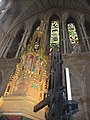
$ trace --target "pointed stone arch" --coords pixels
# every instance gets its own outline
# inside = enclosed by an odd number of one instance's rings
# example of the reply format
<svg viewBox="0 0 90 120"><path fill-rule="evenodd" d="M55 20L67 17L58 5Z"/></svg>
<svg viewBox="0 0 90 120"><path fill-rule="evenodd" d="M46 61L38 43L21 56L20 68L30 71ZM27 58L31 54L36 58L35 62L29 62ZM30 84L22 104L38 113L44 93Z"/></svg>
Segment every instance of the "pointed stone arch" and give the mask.
<svg viewBox="0 0 90 120"><path fill-rule="evenodd" d="M73 100L76 100L78 102L79 114L78 114L75 116L81 117L81 116L85 117L85 111L82 110L85 109L84 106L85 108L84 104L84 100L83 102L84 97L83 93L84 85L82 81L82 79L81 75L77 69L72 65L66 65L66 67L68 67L70 71L71 81L72 90Z"/></svg>
<svg viewBox="0 0 90 120"><path fill-rule="evenodd" d="M50 46L50 36L51 32L50 34L51 30L51 21L55 20L59 20L59 24L60 24L60 20L59 16L55 13L50 13L52 14L49 14L47 26L48 26L46 33L46 37L47 35L46 40L46 54L48 54L50 48L49 44ZM60 29L60 28L59 27L59 29Z"/></svg>
<svg viewBox="0 0 90 120"><path fill-rule="evenodd" d="M38 26L40 26L41 20L40 22L40 18L36 18L34 22L32 24L30 36L31 38L33 35L33 34Z"/></svg>
<svg viewBox="0 0 90 120"><path fill-rule="evenodd" d="M67 44L67 48L68 52L72 53L79 52L77 53L81 52L84 52L85 50L84 44L82 40L82 36L79 23L80 23L81 17L82 16L78 15L80 14L72 11L69 11L65 13L62 18L64 21L66 25L67 34L66 32L66 34L68 41L66 42ZM68 33L68 26L67 26L70 22L70 25L72 23L76 30L76 34L78 35L76 35L78 38L77 37L78 41L77 40L78 43L73 44L75 45L70 44L70 38L68 37L70 37Z"/></svg>
<svg viewBox="0 0 90 120"><path fill-rule="evenodd" d="M55 9L46 10L48 11L45 13L45 20L48 21L50 21L48 20L52 17L51 16L55 15L59 17L60 18L61 17L60 14L61 16L60 9L55 8Z"/></svg>
<svg viewBox="0 0 90 120"><path fill-rule="evenodd" d="M82 80L84 84L85 92L85 93L89 94L90 89L89 91L90 85L89 87L90 83L90 63L88 63L85 68L82 74ZM89 95L88 94L88 96L89 96Z"/></svg>
<svg viewBox="0 0 90 120"><path fill-rule="evenodd" d="M80 16L79 13L78 13L74 11L70 11L72 10L65 12L64 13L62 16L63 21L64 19L64 23L69 17L69 16L75 19L77 20L75 21L79 21L80 20Z"/></svg>
<svg viewBox="0 0 90 120"><path fill-rule="evenodd" d="M68 66L70 73L71 84L72 90L72 94L73 94L75 99L78 98L79 100L79 96L80 97L82 92L81 85L81 78L80 74L76 68L74 66L70 65L66 65L67 68ZM77 85L77 83L78 83L78 84ZM78 91L78 92L77 93L77 91Z"/></svg>
<svg viewBox="0 0 90 120"><path fill-rule="evenodd" d="M85 113L86 111L86 118L87 116L89 120L90 118L90 63L88 63L85 68L82 74L82 82L84 87L83 88L83 95L84 99L83 97L83 102L87 104L85 106L86 110Z"/></svg>

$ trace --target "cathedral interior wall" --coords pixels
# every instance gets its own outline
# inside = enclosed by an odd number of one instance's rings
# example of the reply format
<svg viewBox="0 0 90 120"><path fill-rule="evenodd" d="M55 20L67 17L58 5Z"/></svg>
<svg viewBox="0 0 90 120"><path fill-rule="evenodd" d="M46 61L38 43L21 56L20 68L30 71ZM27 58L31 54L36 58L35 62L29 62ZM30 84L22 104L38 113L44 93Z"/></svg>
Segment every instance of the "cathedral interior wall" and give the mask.
<svg viewBox="0 0 90 120"><path fill-rule="evenodd" d="M2 76L2 86L0 89L0 96L2 96L3 95L11 73L15 70L16 63L17 64L20 60L20 55L16 50L17 56L13 55L9 57L9 54L13 54L14 53L13 51L17 49L17 51L20 45L22 46L20 48L23 50L27 43L31 38L34 31L33 27L36 22L38 24L40 23L36 21L43 20L44 20L46 25L45 36L46 42L45 44L46 49L50 49L46 45L50 44L49 43L49 37L48 32L49 34L49 29L48 29L50 17L54 14L55 14L59 17L60 21L60 25L62 26L61 32L60 30L61 36L61 40L62 42L64 38L67 39L69 38L67 36L63 38L62 31L65 29L64 33L66 30L62 24L66 24L66 22L69 16L70 16L76 19L77 23L77 26L79 26L80 35L80 39L85 40L86 40L86 47L89 49L83 49L84 52L76 53L69 53L67 48L66 51L62 46L63 56L63 71L64 73L64 68L69 67L70 70L71 80L72 91L73 99L77 101L79 105L79 112L75 115L75 119L80 120L89 120L90 118L90 71L90 26L90 22L89 20L85 20L85 13L78 11L78 13L74 10L72 10L53 8L47 10L39 11L37 14L37 9L33 8L29 8L28 2L27 4L28 10L24 4L26 3L24 0L22 4L21 4L16 0L16 2L11 4L10 5L6 10L5 14L2 15L0 22L0 53L1 51L0 60L0 69L1 73L0 76ZM22 29L23 27L23 32L21 32L21 37L17 37L18 31L20 36L20 29ZM20 41L15 44L14 43L12 47L12 44L16 39L20 39ZM30 10L32 11L32 9L36 9L32 12L29 15ZM35 25L35 30L36 28L39 25ZM46 51L46 54L48 54L48 51ZM80 25L85 25L84 27ZM64 78L64 74L63 73L63 78ZM84 32L84 33L82 32L83 30ZM14 47L17 46L17 48ZM90 15L89 18L90 20ZM28 39L27 37L28 35ZM24 41L25 39L25 43ZM63 80L64 83L64 79Z"/></svg>

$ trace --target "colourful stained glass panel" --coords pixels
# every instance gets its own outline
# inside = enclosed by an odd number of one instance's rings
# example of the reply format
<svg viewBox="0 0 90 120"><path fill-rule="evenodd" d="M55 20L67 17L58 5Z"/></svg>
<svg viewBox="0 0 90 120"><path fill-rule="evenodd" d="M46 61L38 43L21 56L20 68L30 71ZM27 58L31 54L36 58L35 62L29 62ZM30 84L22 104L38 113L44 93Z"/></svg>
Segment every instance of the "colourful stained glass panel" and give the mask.
<svg viewBox="0 0 90 120"><path fill-rule="evenodd" d="M75 25L73 24L75 23L69 23L68 26L68 32L71 45L72 44L78 43L78 37Z"/></svg>
<svg viewBox="0 0 90 120"><path fill-rule="evenodd" d="M54 48L52 47L57 46L59 47L59 20L53 20L51 23L51 29L50 42L50 48Z"/></svg>

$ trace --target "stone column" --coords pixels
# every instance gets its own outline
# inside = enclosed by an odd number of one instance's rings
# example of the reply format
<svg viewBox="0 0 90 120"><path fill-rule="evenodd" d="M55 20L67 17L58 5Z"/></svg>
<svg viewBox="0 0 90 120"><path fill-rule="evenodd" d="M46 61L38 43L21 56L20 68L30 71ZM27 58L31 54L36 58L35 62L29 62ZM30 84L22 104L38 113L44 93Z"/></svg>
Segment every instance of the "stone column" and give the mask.
<svg viewBox="0 0 90 120"><path fill-rule="evenodd" d="M0 45L0 59L2 57L3 53L3 49L5 48L7 41L6 35L4 35L3 39Z"/></svg>
<svg viewBox="0 0 90 120"><path fill-rule="evenodd" d="M45 42L44 46L45 50L47 48L46 54L47 53L49 52L48 49L49 51L48 47L49 49L50 38L47 36L51 33L48 34L49 25L49 21L46 19L44 19L45 25L45 27L44 32L45 30L44 34L45 32L44 41Z"/></svg>
<svg viewBox="0 0 90 120"><path fill-rule="evenodd" d="M86 51L90 51L90 46L87 35L86 34L84 23L84 21L82 17L81 18L79 22L79 26L82 38L83 43L85 47Z"/></svg>
<svg viewBox="0 0 90 120"><path fill-rule="evenodd" d="M1 45L0 54L0 59L4 54L6 49L10 41L11 36L7 34L7 35L4 36L3 41Z"/></svg>
<svg viewBox="0 0 90 120"><path fill-rule="evenodd" d="M65 33L66 35L65 31L66 32L65 28L65 24L63 22L62 24L63 32L63 36L64 48L64 53L66 53L66 40Z"/></svg>
<svg viewBox="0 0 90 120"><path fill-rule="evenodd" d="M3 52L3 57L6 58L8 52L11 46L14 39L14 37L12 35L9 39L9 41L7 45L4 53Z"/></svg>
<svg viewBox="0 0 90 120"><path fill-rule="evenodd" d="M70 42L68 32L67 28L65 29L66 37L66 43L67 49L67 53L69 53L70 49L69 51L70 47L69 49ZM65 27L67 25L65 21Z"/></svg>
<svg viewBox="0 0 90 120"><path fill-rule="evenodd" d="M21 41L19 47L15 56L15 58L17 58L20 52L22 47L27 34L28 30L26 29L24 33Z"/></svg>
<svg viewBox="0 0 90 120"><path fill-rule="evenodd" d="M87 96L83 96L82 100L83 100L84 109L85 115L86 120L89 120L88 112L87 105Z"/></svg>
<svg viewBox="0 0 90 120"><path fill-rule="evenodd" d="M82 78L81 82L82 94L82 98L81 98L83 103L84 111L86 120L89 120L88 112L87 103L87 96L86 87L86 83L84 79Z"/></svg>
<svg viewBox="0 0 90 120"><path fill-rule="evenodd" d="M29 38L30 32L32 30L27 29L27 32L25 38L23 42L23 45L21 51L21 52L25 51L23 50L26 49L27 46L26 46L28 38Z"/></svg>
<svg viewBox="0 0 90 120"><path fill-rule="evenodd" d="M3 41L3 39L5 32L3 28L3 26L1 22L0 20L0 47Z"/></svg>
<svg viewBox="0 0 90 120"><path fill-rule="evenodd" d="M84 24L82 22L81 24L82 28L85 38L84 38L86 41L89 52L90 50L90 45L88 39L88 37L86 33Z"/></svg>
<svg viewBox="0 0 90 120"><path fill-rule="evenodd" d="M68 53L69 51L69 41L67 31L67 25L66 21L67 21L69 15L68 14L70 13L66 12L62 12L61 24L62 28L61 27L62 32L61 30L62 36L61 40L63 43L63 51L64 53Z"/></svg>
<svg viewBox="0 0 90 120"><path fill-rule="evenodd" d="M64 51L62 52L67 53L67 42L68 40L66 38L66 31L65 22L62 18L61 24L62 28L61 29L62 36L61 41L63 42L63 46L60 47L63 47Z"/></svg>

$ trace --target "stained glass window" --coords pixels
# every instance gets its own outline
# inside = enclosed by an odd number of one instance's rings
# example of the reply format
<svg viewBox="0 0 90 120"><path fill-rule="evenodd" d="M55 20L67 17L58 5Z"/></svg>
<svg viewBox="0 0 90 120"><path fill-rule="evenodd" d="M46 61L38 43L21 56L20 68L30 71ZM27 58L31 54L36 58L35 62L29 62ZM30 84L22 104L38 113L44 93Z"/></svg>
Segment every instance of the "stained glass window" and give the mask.
<svg viewBox="0 0 90 120"><path fill-rule="evenodd" d="M59 47L59 20L55 20L51 21L51 28L50 41L50 48L54 48L52 47L57 46Z"/></svg>
<svg viewBox="0 0 90 120"><path fill-rule="evenodd" d="M68 26L68 31L70 42L72 45L76 43L78 43L78 36L76 31L76 27L75 27L74 23L69 23Z"/></svg>

